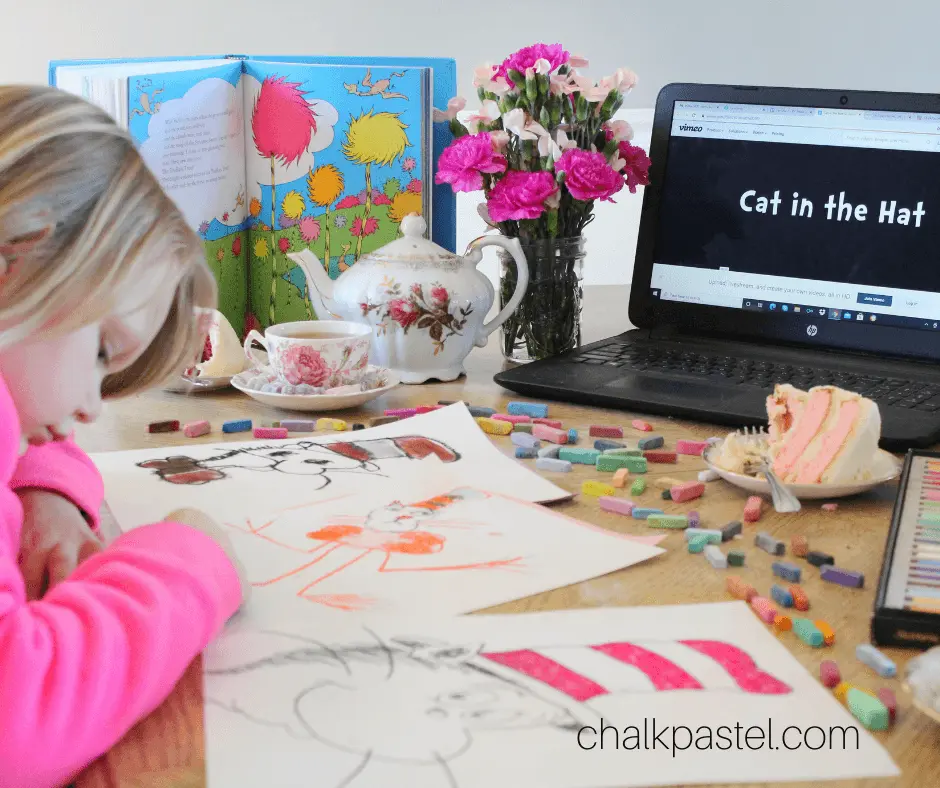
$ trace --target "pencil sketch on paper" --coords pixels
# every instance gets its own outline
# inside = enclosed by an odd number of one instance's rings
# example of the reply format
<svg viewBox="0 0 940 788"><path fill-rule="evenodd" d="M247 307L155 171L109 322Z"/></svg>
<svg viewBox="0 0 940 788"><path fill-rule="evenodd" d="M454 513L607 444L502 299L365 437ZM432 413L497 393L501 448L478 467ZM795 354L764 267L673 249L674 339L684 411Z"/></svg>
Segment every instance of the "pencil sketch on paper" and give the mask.
<svg viewBox="0 0 940 788"><path fill-rule="evenodd" d="M498 570L521 571L524 567L522 554L477 561L444 562L432 560L402 564L395 557L429 558L445 551L448 529L476 529L486 524L447 516L454 506L463 502L491 498L490 493L470 488L458 488L449 492L410 502L395 501L372 509L362 516L332 514L326 523L315 529L307 530L306 523L323 522L323 507L335 505L333 501L320 501L286 508L266 522L256 525L249 520L242 526L228 525L256 538L266 546L275 546L298 556L297 562L269 577L251 582L256 588L292 583L297 597L313 602L346 611L367 608L377 603L376 598L357 593L319 594L316 588L322 582L342 574L354 575L361 580L363 572L386 573L457 572L475 570ZM368 566L362 563L370 558Z"/></svg>
<svg viewBox="0 0 940 788"><path fill-rule="evenodd" d="M260 725L281 730L301 747L324 747L343 763L336 788L353 787L366 772L369 784L383 784L381 769L403 765L437 772L436 784L448 788L459 785L454 770L460 759L473 759L473 744L481 738L525 729L543 731L550 747L552 732L569 735L601 720L613 724L609 702L603 717L592 701L622 697L624 714L630 707L630 699L649 692L709 692L718 704L729 700L729 693L770 696L789 695L794 688L760 668L745 649L724 641L696 639L607 641L507 650L488 650L484 643L460 644L420 637L381 637L364 625L362 641L332 643L284 632L249 632L236 635L207 663L206 702ZM711 667L701 665L703 656Z"/></svg>
<svg viewBox="0 0 940 788"><path fill-rule="evenodd" d="M207 458L196 458L186 455L177 455L135 463L138 467L151 470L163 481L177 485L201 485L228 478L230 473L236 478L242 472L262 472L315 477L305 482L305 489L321 489L329 484L336 473L366 473L382 475L379 461L395 459L421 459L433 455L446 464L460 460L460 454L441 441L417 435L408 435L398 437L342 442L319 443L307 440L234 448Z"/></svg>

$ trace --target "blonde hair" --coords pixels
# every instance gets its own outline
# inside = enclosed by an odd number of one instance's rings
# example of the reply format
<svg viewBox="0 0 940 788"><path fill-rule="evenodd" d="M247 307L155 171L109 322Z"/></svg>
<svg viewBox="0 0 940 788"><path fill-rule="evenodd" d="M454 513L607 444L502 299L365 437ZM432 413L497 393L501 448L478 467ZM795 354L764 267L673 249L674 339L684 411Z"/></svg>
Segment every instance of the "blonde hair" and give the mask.
<svg viewBox="0 0 940 788"><path fill-rule="evenodd" d="M202 243L140 157L130 137L105 112L82 99L53 88L29 86L0 86L0 268L0 349L38 334L63 334L100 320L127 296L144 267L167 265L167 277L178 281L173 303L156 338L132 366L106 378L101 389L105 397L124 396L160 383L195 363L205 334L195 317L197 308L216 308L216 282L206 263Z"/></svg>

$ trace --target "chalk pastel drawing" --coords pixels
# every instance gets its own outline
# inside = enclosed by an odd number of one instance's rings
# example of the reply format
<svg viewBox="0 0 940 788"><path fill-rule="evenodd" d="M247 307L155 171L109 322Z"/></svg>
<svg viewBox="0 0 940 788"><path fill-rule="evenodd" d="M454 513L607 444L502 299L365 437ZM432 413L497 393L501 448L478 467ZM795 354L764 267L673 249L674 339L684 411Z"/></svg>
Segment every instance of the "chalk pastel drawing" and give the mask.
<svg viewBox="0 0 940 788"><path fill-rule="evenodd" d="M541 788L570 788L762 781L770 774L780 781L897 774L896 767L882 747L862 729L851 741L852 758L836 759L813 747L800 748L800 759L780 743L783 734L792 747L796 731L853 729L852 719L740 602L432 619L421 624L412 619L312 620L302 625L294 612L269 628L234 624L207 653L205 667L207 766L209 788L247 785L265 773L270 784L289 787L304 785L304 775L317 774L317 786L336 788L407 785L411 788L482 788L497 785L537 785ZM760 725L774 740L764 746L759 758L743 758L730 747L713 746L719 725ZM626 750L627 735L640 738L655 720L669 742ZM690 737L712 735L711 753L695 746L669 753L686 725ZM601 730L607 726L606 747L596 747ZM277 751L276 760L259 753Z"/></svg>
<svg viewBox="0 0 940 788"><path fill-rule="evenodd" d="M291 507L268 521L255 526L249 521L241 528L244 532L285 550L304 555L301 562L273 576L252 582L258 588L290 584L296 588L296 596L312 602L348 611L370 607L378 603L376 598L353 593L318 594L315 588L328 579L342 575L373 571L377 573L412 572L463 572L473 570L520 570L524 568L524 556L520 555L485 560L450 563L433 560L409 566L395 565L397 555L429 558L445 551L447 528L470 528L485 524L444 518L448 510L462 501L490 498L485 492L464 488L407 503L395 501L371 510L363 517L328 516L327 523L301 535L307 545L296 546L298 521L316 522L319 518L317 511L334 502L330 501ZM372 559L368 567L363 563L364 559Z"/></svg>
<svg viewBox="0 0 940 788"><path fill-rule="evenodd" d="M358 441L323 443L300 441L288 443L254 445L223 451L213 456L198 459L187 455L177 455L138 462L137 467L152 470L162 481L179 485L201 485L229 478L233 471L236 479L241 472L279 473L312 477L309 489L320 489L330 484L338 473L381 473L378 461L398 458L421 459L433 455L446 464L460 460L460 455L444 443L417 435L407 435L399 437Z"/></svg>

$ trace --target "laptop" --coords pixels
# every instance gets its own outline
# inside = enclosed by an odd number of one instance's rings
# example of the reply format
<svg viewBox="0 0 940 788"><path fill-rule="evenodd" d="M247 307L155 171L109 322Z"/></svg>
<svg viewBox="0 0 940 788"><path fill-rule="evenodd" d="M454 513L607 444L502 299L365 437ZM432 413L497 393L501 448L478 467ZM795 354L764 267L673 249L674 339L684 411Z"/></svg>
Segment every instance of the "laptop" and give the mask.
<svg viewBox="0 0 940 788"><path fill-rule="evenodd" d="M766 398L776 384L787 382L802 389L830 383L876 400L882 414L882 447L895 452L940 441L940 95L671 83L657 97L651 144L651 185L645 189L629 305L630 330L553 358L510 367L493 378L505 389L528 396L734 426L766 425ZM620 266L620 260L587 262Z"/></svg>

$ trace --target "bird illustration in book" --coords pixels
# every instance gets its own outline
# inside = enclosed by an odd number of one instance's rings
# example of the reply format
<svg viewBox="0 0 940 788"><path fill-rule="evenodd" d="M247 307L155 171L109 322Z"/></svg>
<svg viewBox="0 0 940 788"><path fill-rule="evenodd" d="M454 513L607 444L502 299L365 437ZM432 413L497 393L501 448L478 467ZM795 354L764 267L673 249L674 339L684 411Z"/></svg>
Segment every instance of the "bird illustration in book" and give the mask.
<svg viewBox="0 0 940 788"><path fill-rule="evenodd" d="M142 83L139 80L136 85L138 92L138 101L140 106L132 109L130 114L131 118L140 115L155 115L162 106L162 102L156 101L156 97L165 91L163 87L152 90L149 94L145 91L153 85L149 79Z"/></svg>
<svg viewBox="0 0 940 788"><path fill-rule="evenodd" d="M488 498L488 493L470 488L459 488L446 493L411 502L395 501L371 510L364 516L327 515L327 524L309 531L303 525L313 520L322 522L322 507L332 503L322 501L288 508L266 522L256 525L249 521L243 526L228 525L257 538L263 547L277 546L287 553L304 556L286 568L261 579L253 579L252 585L259 588L289 585L296 596L311 602L346 611L368 608L377 604L377 599L352 591L341 593L318 593L318 586L325 581L343 575L348 577L352 589L363 573L428 572L452 572L478 570L523 570L523 555L513 555L485 560L472 560L455 563L426 560L445 550L447 528L474 528L477 523L447 517L453 507L463 502ZM402 565L394 559L402 557L417 559ZM375 559L367 567L359 563L371 556Z"/></svg>
<svg viewBox="0 0 940 788"><path fill-rule="evenodd" d="M371 69L368 69L365 76L360 83L342 83L349 93L360 96L379 96L384 99L402 98L408 101L408 97L404 94L391 91L391 79L397 77L403 77L406 72L391 72L390 78L380 79L374 82L372 80ZM367 90L360 92L359 87L360 84Z"/></svg>
<svg viewBox="0 0 940 788"><path fill-rule="evenodd" d="M454 770L462 761L472 760L475 741L516 731L543 731L548 747L554 731L567 743L585 726L618 723L610 715L619 697L622 710L645 693L700 692L713 694L717 704L730 693L770 696L789 695L792 687L760 668L742 647L720 640L613 640L512 650L488 649L482 644L447 643L423 637L381 637L366 627L361 642L325 642L282 632L242 632L231 636L207 664L206 702L264 726L281 729L292 739L331 748L344 763L343 776L331 787L389 784L405 776L402 767L437 774L440 788L454 788L459 784ZM592 704L606 699L603 711Z"/></svg>

